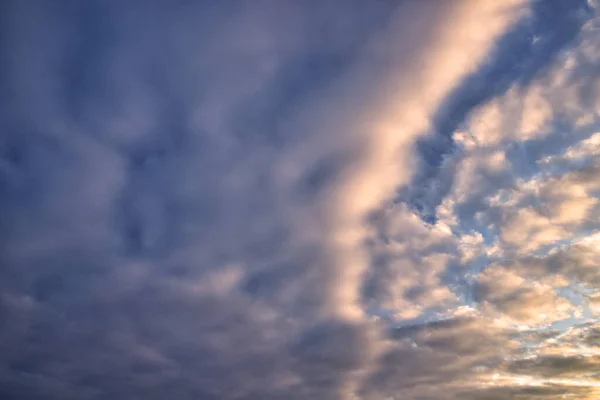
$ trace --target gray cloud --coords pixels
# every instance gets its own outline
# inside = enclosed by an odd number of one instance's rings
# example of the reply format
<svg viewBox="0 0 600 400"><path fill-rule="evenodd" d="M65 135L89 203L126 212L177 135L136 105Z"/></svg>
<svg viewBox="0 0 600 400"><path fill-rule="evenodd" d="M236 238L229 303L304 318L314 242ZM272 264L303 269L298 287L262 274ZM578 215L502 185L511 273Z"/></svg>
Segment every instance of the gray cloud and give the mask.
<svg viewBox="0 0 600 400"><path fill-rule="evenodd" d="M509 367L511 372L529 374L546 378L574 377L577 378L585 377L597 370L600 363L600 358L596 356L547 356L532 359L520 360Z"/></svg>
<svg viewBox="0 0 600 400"><path fill-rule="evenodd" d="M497 297L498 281L484 282L488 270L474 279L469 268L486 254L488 235L458 232L451 223L423 221L408 205L392 204L397 189L424 175L414 145L431 128L452 92L473 74L490 74L484 60L499 38L529 9L527 3L515 0L499 6L497 2L428 4L417 2L269 2L214 4L178 1L168 6L158 2L8 2L1 13L0 130L0 397L4 399L340 399L549 398L563 394L593 394L593 389L546 381L517 388L511 378L491 388L485 382L496 373L520 373L528 366L537 379L564 375L575 365L581 371L594 366L577 355L537 354L534 362L525 357L523 332L506 320L521 308L547 306L548 300L563 299L549 289L541 295L526 285ZM476 196L490 197L496 188L520 188L513 169L497 168L494 150L483 150L464 177L466 193L450 212L468 226L470 212L481 211L483 221L500 234L513 209L473 203ZM539 279L556 273L589 286L596 284L591 245L578 242L561 251L540 257ZM572 166L567 156L540 152L554 157L549 163L571 171L561 178L547 180L539 195L555 215L569 196L555 197L558 187L585 184L591 198L596 170ZM525 256L495 266L532 280L535 271L518 267ZM450 157L449 181L460 181L461 162L472 155L466 152ZM596 327L579 327L574 334L581 346L596 343ZM485 301L499 309L499 314L487 313ZM585 131L563 147L580 143ZM576 75L585 81L589 64ZM591 207L586 222L598 211Z"/></svg>

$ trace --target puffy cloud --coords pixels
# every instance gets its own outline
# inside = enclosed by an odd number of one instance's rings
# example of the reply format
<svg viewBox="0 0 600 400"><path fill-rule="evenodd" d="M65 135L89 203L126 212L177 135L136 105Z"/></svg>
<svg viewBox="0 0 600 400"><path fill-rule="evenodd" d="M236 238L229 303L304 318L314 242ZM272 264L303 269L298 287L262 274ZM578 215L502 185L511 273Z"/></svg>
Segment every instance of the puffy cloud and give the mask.
<svg viewBox="0 0 600 400"><path fill-rule="evenodd" d="M492 311L528 325L539 323L545 323L565 319L573 313L575 307L566 300L555 293L554 287L548 284L527 281L513 272L496 266L491 266L482 272L474 288L475 300L481 303L486 307L490 307Z"/></svg>
<svg viewBox="0 0 600 400"><path fill-rule="evenodd" d="M435 309L442 311L457 303L458 299L444 281L444 273L452 264L456 263L457 241L447 227L439 225L431 226L424 222L404 205L399 204L378 214L373 220L378 228L370 239L369 251L371 255L373 265L366 277L363 292L365 303L371 309L383 311L401 319L410 319L418 317L425 311Z"/></svg>

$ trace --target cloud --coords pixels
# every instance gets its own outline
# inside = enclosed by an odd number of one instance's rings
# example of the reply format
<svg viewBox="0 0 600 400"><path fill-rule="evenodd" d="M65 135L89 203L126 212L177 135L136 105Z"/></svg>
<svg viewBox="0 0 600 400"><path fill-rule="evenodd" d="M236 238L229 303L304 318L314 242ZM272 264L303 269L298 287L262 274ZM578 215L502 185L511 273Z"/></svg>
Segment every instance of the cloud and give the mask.
<svg viewBox="0 0 600 400"><path fill-rule="evenodd" d="M560 2L562 13L544 3L482 1L467 2L265 2L227 4L136 2L11 2L4 7L0 50L7 61L0 68L0 298L0 397L10 399L198 398L203 399L339 399L550 398L564 395L593 396L595 378L582 372L596 366L593 304L597 296L597 118L593 70L596 43L590 5ZM502 61L508 44L519 44L525 65L512 70ZM544 36L538 47L525 45L532 31ZM567 136L557 124L563 117L572 129ZM544 26L561 26L555 37Z"/></svg>
<svg viewBox="0 0 600 400"><path fill-rule="evenodd" d="M475 299L485 307L490 306L493 312L498 312L502 315L529 325L542 322L551 322L565 319L574 313L575 307L566 300L555 293L555 288L547 284L528 282L514 273L505 270L492 267L488 267L480 276L474 289Z"/></svg>
<svg viewBox="0 0 600 400"><path fill-rule="evenodd" d="M590 374L597 369L600 362L600 357L596 356L547 356L545 357L539 357L532 359L520 360L511 366L512 371L518 373L524 373L531 374L545 378L557 378L568 377L575 378L584 377Z"/></svg>

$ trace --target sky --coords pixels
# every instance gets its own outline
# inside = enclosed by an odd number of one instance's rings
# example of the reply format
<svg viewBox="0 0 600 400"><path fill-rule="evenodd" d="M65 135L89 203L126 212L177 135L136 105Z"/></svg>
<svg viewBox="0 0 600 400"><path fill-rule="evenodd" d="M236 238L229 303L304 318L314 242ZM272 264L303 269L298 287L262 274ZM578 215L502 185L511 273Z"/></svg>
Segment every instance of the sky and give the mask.
<svg viewBox="0 0 600 400"><path fill-rule="evenodd" d="M193 399L198 400L595 400L600 393L600 0L224 0L5 0L0 5L0 399L9 400Z"/></svg>

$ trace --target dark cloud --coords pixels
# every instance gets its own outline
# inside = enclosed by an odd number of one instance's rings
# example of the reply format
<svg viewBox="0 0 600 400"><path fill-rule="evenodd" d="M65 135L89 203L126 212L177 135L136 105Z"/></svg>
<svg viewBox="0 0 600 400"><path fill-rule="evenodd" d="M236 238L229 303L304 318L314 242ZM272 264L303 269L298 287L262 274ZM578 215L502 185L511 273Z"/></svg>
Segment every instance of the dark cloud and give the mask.
<svg viewBox="0 0 600 400"><path fill-rule="evenodd" d="M596 356L566 356L558 355L556 356L545 356L522 360L516 362L509 366L509 371L515 373L531 375L546 378L559 378L566 377L583 378L597 370L600 365L600 357Z"/></svg>
<svg viewBox="0 0 600 400"><path fill-rule="evenodd" d="M508 386L475 391L463 392L457 393L462 398L472 400L519 400L523 399L527 400L562 399L568 396L584 399L593 399L596 392L591 388L566 385L522 386Z"/></svg>

